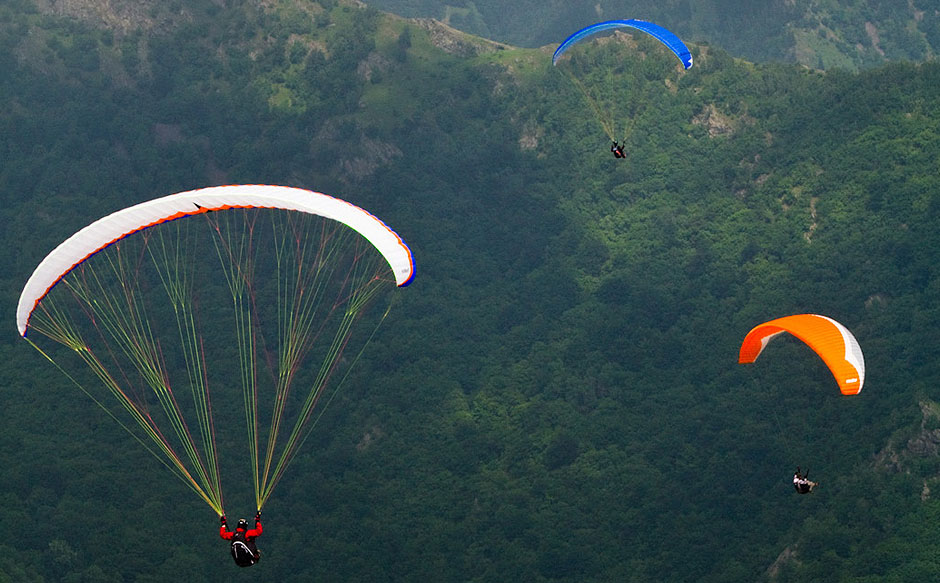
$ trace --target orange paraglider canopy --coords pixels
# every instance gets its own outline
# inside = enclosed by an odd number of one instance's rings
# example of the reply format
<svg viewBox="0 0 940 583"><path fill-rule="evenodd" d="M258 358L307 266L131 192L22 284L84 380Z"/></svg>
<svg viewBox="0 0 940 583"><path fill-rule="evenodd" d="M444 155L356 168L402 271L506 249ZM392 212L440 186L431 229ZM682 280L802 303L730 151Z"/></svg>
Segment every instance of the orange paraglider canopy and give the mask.
<svg viewBox="0 0 940 583"><path fill-rule="evenodd" d="M827 317L813 314L803 314L783 317L766 322L755 327L746 336L740 348L739 363L753 363L772 339L783 332L788 332L800 339L820 356L832 373L843 395L854 395L860 392L864 383L865 369L863 354L857 341L850 331L841 324Z"/></svg>

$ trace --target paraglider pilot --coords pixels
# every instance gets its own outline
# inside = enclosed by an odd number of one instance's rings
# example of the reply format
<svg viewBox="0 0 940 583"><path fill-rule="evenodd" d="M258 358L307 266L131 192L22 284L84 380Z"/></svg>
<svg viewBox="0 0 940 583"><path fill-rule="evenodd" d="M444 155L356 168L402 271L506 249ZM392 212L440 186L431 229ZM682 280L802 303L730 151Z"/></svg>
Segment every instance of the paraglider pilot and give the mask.
<svg viewBox="0 0 940 583"><path fill-rule="evenodd" d="M231 541L231 553L234 561L240 567L249 567L260 561L260 552L257 548L255 539L262 534L261 511L257 510L254 520L254 529L248 529L248 521L243 518L238 521L234 533L227 530L227 520L224 514L220 517L220 529L219 534L222 539Z"/></svg>
<svg viewBox="0 0 940 583"><path fill-rule="evenodd" d="M805 473L801 473L800 467L798 466L793 478L793 484L796 491L801 494L806 494L811 492L818 484L809 480L808 477L808 469Z"/></svg>
<svg viewBox="0 0 940 583"><path fill-rule="evenodd" d="M624 150L624 145L619 145L617 141L614 141L610 147L610 151L614 154L615 158L621 159L626 157Z"/></svg>

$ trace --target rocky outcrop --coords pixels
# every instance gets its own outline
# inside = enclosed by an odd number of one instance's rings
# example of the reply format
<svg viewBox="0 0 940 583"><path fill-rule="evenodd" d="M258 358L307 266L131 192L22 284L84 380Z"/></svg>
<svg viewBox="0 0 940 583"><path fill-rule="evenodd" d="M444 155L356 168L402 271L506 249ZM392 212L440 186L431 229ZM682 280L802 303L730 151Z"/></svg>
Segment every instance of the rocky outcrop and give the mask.
<svg viewBox="0 0 940 583"><path fill-rule="evenodd" d="M435 19L420 18L413 21L420 27L428 31L431 44L447 53L462 57L470 57L493 52L507 48L507 46L497 42L490 41L461 32Z"/></svg>

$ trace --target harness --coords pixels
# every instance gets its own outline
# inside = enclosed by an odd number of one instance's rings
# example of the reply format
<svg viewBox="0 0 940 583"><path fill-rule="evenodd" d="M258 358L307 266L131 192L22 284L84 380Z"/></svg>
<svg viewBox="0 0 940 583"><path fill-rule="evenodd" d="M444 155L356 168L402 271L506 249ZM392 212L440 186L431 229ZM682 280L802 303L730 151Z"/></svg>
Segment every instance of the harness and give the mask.
<svg viewBox="0 0 940 583"><path fill-rule="evenodd" d="M260 554L258 551L254 540L248 540L246 536L246 531L242 531L236 530L231 545L231 554L236 564L241 567L248 567L254 565L260 558Z"/></svg>

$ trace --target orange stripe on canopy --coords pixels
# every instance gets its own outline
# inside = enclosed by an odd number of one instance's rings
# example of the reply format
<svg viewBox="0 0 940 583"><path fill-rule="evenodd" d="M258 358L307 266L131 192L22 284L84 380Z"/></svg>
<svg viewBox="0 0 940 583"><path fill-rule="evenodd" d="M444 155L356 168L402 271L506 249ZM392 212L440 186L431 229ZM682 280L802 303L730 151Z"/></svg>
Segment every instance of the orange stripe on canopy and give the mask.
<svg viewBox="0 0 940 583"><path fill-rule="evenodd" d="M787 332L800 339L818 354L830 369L843 395L854 395L860 392L864 383L865 369L863 354L857 341L850 331L841 324L827 317L813 314L802 314L783 317L758 325L747 334L740 348L739 363L753 363L772 339L783 332Z"/></svg>

